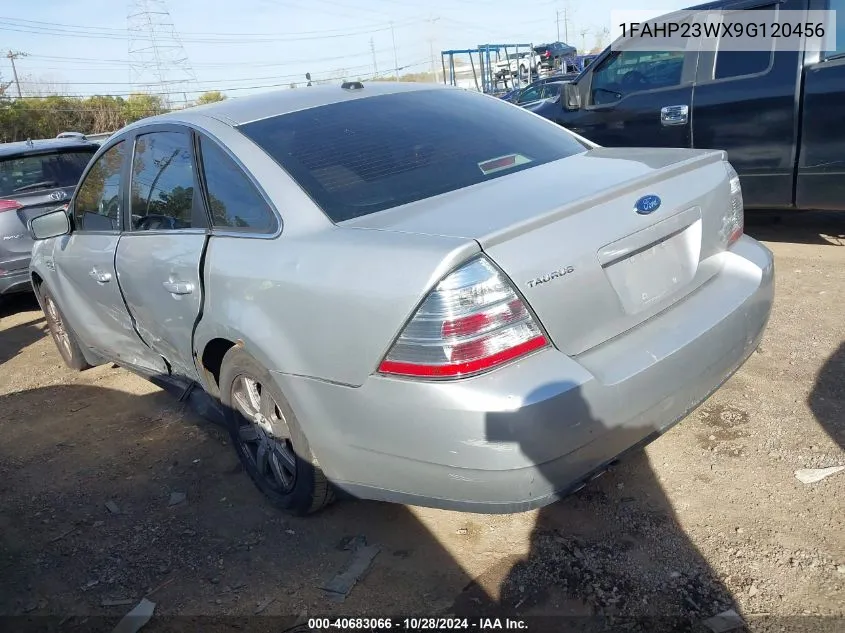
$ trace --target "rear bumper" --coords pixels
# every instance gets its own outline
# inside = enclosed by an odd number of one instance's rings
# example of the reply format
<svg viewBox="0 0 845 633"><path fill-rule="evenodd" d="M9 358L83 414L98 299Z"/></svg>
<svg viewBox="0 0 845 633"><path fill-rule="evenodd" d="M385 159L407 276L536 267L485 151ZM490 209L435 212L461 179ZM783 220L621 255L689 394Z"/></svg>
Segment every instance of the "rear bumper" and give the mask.
<svg viewBox="0 0 845 633"><path fill-rule="evenodd" d="M424 383L373 375L360 387L354 388L278 373L272 374L291 402L327 476L339 487L360 497L477 512L518 512L545 505L569 493L627 451L648 443L686 416L738 369L758 345L769 317L774 296L772 255L764 246L745 236L725 256L723 272L662 315L573 359L550 348L483 376L461 381Z"/></svg>
<svg viewBox="0 0 845 633"><path fill-rule="evenodd" d="M9 270L5 270L0 264L0 295L17 293L32 292L32 287L31 280L28 268Z"/></svg>

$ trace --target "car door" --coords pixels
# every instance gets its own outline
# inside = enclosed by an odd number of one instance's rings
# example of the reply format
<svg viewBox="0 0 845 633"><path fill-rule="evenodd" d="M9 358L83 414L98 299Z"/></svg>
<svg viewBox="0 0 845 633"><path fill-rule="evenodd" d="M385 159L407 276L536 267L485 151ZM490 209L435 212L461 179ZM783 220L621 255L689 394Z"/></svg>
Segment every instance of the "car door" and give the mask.
<svg viewBox="0 0 845 633"><path fill-rule="evenodd" d="M558 123L598 144L606 146L651 147L691 147L689 112L692 102L692 94L697 52L659 52L636 50L615 50L609 52L593 71L582 76L578 83L582 107L574 111L560 110Z"/></svg>
<svg viewBox="0 0 845 633"><path fill-rule="evenodd" d="M731 163L740 175L745 206L749 208L784 208L792 206L796 155L797 121L801 75L799 71L801 53L786 39L759 36L755 43L755 50L732 50L731 46L721 47L722 39L716 51L701 51L692 111L694 144L696 148L726 150ZM788 0L781 2L748 0L743 11L732 13L729 19L738 22L771 23L782 10L799 10L805 8L807 0Z"/></svg>
<svg viewBox="0 0 845 633"><path fill-rule="evenodd" d="M804 71L804 82L801 144L798 165L798 177L796 191L796 206L801 209L845 210L845 104L845 0L828 0L825 7L822 3L812 8L835 10L837 15L836 47L821 54L815 52L813 59L807 59Z"/></svg>
<svg viewBox="0 0 845 633"><path fill-rule="evenodd" d="M193 132L182 125L158 125L143 128L136 133L132 155L128 208L124 215L127 228L118 246L116 257L117 274L129 311L135 320L140 335L148 345L166 359L173 373L197 381L198 376L193 353L193 332L202 308L203 290L200 275L200 265L207 239L208 223L200 189L195 157Z"/></svg>
<svg viewBox="0 0 845 633"><path fill-rule="evenodd" d="M73 228L70 234L56 239L53 246L52 263L55 275L49 282L65 318L82 343L104 357L153 374L166 373L166 367L161 358L140 339L122 297L115 270L115 253L121 237L123 208L126 202L125 182L128 175L128 161L131 143L124 138L110 145L89 167L69 205Z"/></svg>

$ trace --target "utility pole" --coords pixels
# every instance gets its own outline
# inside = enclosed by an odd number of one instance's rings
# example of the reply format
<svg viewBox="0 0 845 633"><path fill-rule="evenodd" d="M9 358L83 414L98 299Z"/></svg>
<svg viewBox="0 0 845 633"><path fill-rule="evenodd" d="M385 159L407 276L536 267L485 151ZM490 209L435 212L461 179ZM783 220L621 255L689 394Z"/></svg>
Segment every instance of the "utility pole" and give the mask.
<svg viewBox="0 0 845 633"><path fill-rule="evenodd" d="M377 78L378 72L376 55L373 38L371 36L370 41L370 46L373 59L373 79Z"/></svg>
<svg viewBox="0 0 845 633"><path fill-rule="evenodd" d="M557 36L557 41L560 41L560 11L556 9L556 16Z"/></svg>
<svg viewBox="0 0 845 633"><path fill-rule="evenodd" d="M22 94L20 84L16 70L15 61L18 57L23 57L27 56L27 53L19 52L14 52L9 50L6 57L10 60L13 72L13 76L16 87L18 97L22 99Z"/></svg>
<svg viewBox="0 0 845 633"><path fill-rule="evenodd" d="M395 34L392 20L390 24L391 26L391 33L393 46L394 60L394 66L395 76L397 83L399 80L399 72L397 52L396 45Z"/></svg>
<svg viewBox="0 0 845 633"><path fill-rule="evenodd" d="M568 17L567 8L564 8L563 12L564 16L564 35L565 41L568 45L569 38L568 37Z"/></svg>
<svg viewBox="0 0 845 633"><path fill-rule="evenodd" d="M429 26L428 39L430 54L431 71L436 83L438 80L438 76L435 64L435 56L433 43L435 39L434 23L441 18L430 16L427 20Z"/></svg>

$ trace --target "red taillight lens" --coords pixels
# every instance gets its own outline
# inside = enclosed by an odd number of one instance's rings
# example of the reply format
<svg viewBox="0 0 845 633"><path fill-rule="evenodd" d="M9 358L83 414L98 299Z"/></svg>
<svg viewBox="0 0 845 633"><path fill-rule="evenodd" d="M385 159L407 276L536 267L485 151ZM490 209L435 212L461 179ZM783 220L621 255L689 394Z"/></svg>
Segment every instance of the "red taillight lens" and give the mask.
<svg viewBox="0 0 845 633"><path fill-rule="evenodd" d="M526 306L516 293L508 280L484 257L472 261L444 278L428 296L408 323L379 367L380 373L425 378L455 378L481 373L548 345L548 340Z"/></svg>
<svg viewBox="0 0 845 633"><path fill-rule="evenodd" d="M7 211L11 211L19 209L24 206L16 200L0 199L0 212Z"/></svg>

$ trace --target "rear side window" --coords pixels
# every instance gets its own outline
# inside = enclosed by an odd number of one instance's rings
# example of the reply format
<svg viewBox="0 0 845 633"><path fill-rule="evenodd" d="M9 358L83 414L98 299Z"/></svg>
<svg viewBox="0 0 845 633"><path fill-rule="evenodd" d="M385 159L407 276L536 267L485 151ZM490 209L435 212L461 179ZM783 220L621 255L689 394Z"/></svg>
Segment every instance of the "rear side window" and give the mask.
<svg viewBox="0 0 845 633"><path fill-rule="evenodd" d="M195 186L190 134L179 132L153 132L140 135L136 138L132 170L130 208L134 230L174 230L191 228Z"/></svg>
<svg viewBox="0 0 845 633"><path fill-rule="evenodd" d="M845 55L845 0L830 0L828 9L836 12L836 31L835 36L836 44L836 48L825 52L824 58L828 59Z"/></svg>
<svg viewBox="0 0 845 633"><path fill-rule="evenodd" d="M90 151L79 150L49 153L11 158L0 159L0 197L8 197L17 193L34 192L45 189L76 186L81 175L94 153L94 149Z"/></svg>
<svg viewBox="0 0 845 633"><path fill-rule="evenodd" d="M771 37L762 38L754 45L768 50L739 51L727 50L717 50L714 76L715 80L752 75L764 72L769 68L773 54ZM754 22L763 22L772 15L774 4L746 11L739 11L732 13L730 19L745 23Z"/></svg>
<svg viewBox="0 0 845 633"><path fill-rule="evenodd" d="M340 222L463 188L585 151L586 147L564 130L498 99L457 89L436 89L361 98L282 115L243 125L239 129L283 166L334 222Z"/></svg>
<svg viewBox="0 0 845 633"><path fill-rule="evenodd" d="M121 192L120 181L126 154L126 142L120 141L102 154L92 166L78 189L74 203L73 212L75 229L79 231L119 231L121 227Z"/></svg>
<svg viewBox="0 0 845 633"><path fill-rule="evenodd" d="M268 205L236 163L212 141L202 137L200 142L202 160L208 196L208 204L213 226L217 228L233 229L261 233L272 233L277 227L275 216Z"/></svg>

